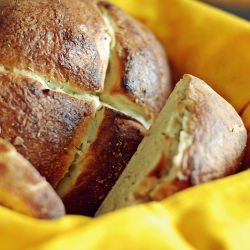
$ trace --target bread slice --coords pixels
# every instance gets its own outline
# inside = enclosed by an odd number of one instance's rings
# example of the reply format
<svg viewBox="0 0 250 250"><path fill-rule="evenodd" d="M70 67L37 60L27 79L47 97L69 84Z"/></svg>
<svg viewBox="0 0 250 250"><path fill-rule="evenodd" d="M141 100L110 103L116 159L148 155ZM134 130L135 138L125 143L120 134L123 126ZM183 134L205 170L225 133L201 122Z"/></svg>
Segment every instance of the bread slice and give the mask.
<svg viewBox="0 0 250 250"><path fill-rule="evenodd" d="M0 138L0 204L4 206L24 214L38 218L45 219L50 219L62 216L65 212L63 203L53 189L31 164L20 155L11 144Z"/></svg>
<svg viewBox="0 0 250 250"><path fill-rule="evenodd" d="M235 173L240 165L246 144L247 135L246 130L241 119L233 107L201 80L190 75L185 75L177 85L159 116L140 145L138 149L121 176L100 207L96 214L99 215L120 208L130 205L144 202L160 200L188 187L226 176Z"/></svg>

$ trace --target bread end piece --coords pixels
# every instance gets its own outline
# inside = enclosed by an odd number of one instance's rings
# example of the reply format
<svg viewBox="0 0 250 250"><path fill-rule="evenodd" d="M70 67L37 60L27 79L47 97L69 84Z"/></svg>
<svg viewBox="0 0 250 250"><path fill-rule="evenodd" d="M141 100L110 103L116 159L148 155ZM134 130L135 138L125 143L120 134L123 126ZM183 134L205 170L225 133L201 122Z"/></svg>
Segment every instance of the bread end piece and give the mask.
<svg viewBox="0 0 250 250"><path fill-rule="evenodd" d="M157 119L140 145L136 153L131 160L123 173L96 213L97 216L129 205L158 200L161 200L179 191L191 186L196 185L216 179L235 173L239 168L244 152L247 137L246 130L241 119L233 107L201 80L191 75L184 75L183 79L178 83Z"/></svg>

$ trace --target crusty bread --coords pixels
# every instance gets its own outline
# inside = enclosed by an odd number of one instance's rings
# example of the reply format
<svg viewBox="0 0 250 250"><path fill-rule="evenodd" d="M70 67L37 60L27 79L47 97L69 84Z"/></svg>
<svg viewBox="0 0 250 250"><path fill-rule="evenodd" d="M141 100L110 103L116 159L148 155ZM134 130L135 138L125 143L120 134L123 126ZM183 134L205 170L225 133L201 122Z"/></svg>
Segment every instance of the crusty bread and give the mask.
<svg viewBox="0 0 250 250"><path fill-rule="evenodd" d="M151 32L141 24L129 16L125 14L122 10L111 4L106 2L100 1L98 5L109 24L112 36L115 41L110 54L110 63L105 84L105 91L102 93L101 98L121 110L131 110L135 113L153 119L156 113L161 110L171 90L170 84L165 84L170 81L170 77L169 70L166 64L166 60L163 56L165 53Z"/></svg>
<svg viewBox="0 0 250 250"><path fill-rule="evenodd" d="M43 219L53 219L62 216L65 212L63 204L59 197L47 181L42 177L40 175L34 167L18 153L16 152L15 148L4 140L0 138L0 203L1 205L30 216Z"/></svg>
<svg viewBox="0 0 250 250"><path fill-rule="evenodd" d="M86 92L100 97L105 96L103 101L122 111L122 107L129 113L140 115L143 119L150 120L157 114L164 104L167 96L170 92L171 88L168 68L164 52L159 43L148 30L121 10L110 4L91 0L47 0L43 1L21 0L5 0L0 2L0 64L12 71L16 69L30 75L42 77L51 86L62 88L69 91L82 94ZM117 96L121 97L118 104L115 100ZM109 62L111 66L107 72Z"/></svg>
<svg viewBox="0 0 250 250"><path fill-rule="evenodd" d="M246 144L247 135L246 130L241 119L232 106L216 93L205 83L197 78L190 75L186 75L177 85L157 119L140 145L137 151L130 161L123 173L98 210L97 215L101 214L126 206L143 202L160 200L188 187L213 180L222 177L235 173L239 167L241 162Z"/></svg>
<svg viewBox="0 0 250 250"><path fill-rule="evenodd" d="M154 36L142 25L114 6L101 1L83 0L7 0L2 0L0 4L0 136L14 144L16 148L51 184L63 196L68 212L92 214L118 177L137 148L144 134L145 128L149 127L163 106L171 89L169 70L163 50ZM96 160L90 159L90 155L97 155ZM111 147L115 141L119 147ZM87 197L92 197L88 204ZM76 196L82 197L78 202ZM109 178L103 176L104 171Z"/></svg>
<svg viewBox="0 0 250 250"><path fill-rule="evenodd" d="M68 213L84 214L86 215L93 216L107 194L113 186L137 148L137 147L143 138L146 131L136 120L132 119L117 111L111 109L107 107L104 107L97 112L95 121L89 129L82 145L78 152L78 155L73 163L69 173L58 186L57 191L61 197L62 197Z"/></svg>
<svg viewBox="0 0 250 250"><path fill-rule="evenodd" d="M85 134L86 129L91 121L91 116L95 116L96 104L91 100L80 100L63 93L58 92L47 88L45 84L29 77L6 71L0 73L0 121L1 131L0 136L13 143L19 152L34 165L43 176L55 187L64 176L68 170L72 162Z"/></svg>

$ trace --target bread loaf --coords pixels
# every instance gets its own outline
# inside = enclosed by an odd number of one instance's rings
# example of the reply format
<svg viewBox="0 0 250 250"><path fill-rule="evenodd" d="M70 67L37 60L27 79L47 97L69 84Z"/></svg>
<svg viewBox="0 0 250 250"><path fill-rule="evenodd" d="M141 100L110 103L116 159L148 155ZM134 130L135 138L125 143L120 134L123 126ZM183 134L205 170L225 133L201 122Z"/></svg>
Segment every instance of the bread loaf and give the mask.
<svg viewBox="0 0 250 250"><path fill-rule="evenodd" d="M246 130L241 119L233 107L201 80L190 75L185 75L182 80L178 83L160 114L141 143L137 151L128 164L128 165L98 210L97 215L102 214L123 207L134 204L151 201L159 201L183 189L229 175L235 173L239 167L241 162L246 144L247 136Z"/></svg>
<svg viewBox="0 0 250 250"><path fill-rule="evenodd" d="M65 203L68 212L93 215L105 196L116 180L137 148L146 131L163 106L171 90L170 77L168 67L163 50L154 36L142 25L111 4L102 1L82 0L2 0L0 4L0 136L14 144L17 149L58 191Z"/></svg>
<svg viewBox="0 0 250 250"><path fill-rule="evenodd" d="M65 212L63 204L61 200L50 185L44 178L42 178L35 168L19 154L18 154L13 146L0 138L0 205L7 207L24 214L38 218L45 219L53 219L62 216Z"/></svg>

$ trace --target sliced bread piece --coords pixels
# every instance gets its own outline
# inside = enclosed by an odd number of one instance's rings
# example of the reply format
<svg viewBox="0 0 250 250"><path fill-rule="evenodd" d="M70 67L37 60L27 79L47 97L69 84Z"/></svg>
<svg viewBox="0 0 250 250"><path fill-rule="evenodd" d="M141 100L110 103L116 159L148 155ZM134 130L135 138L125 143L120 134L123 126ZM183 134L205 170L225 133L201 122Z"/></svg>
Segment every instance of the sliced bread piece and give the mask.
<svg viewBox="0 0 250 250"><path fill-rule="evenodd" d="M123 207L144 202L161 200L176 192L191 186L206 182L235 173L239 167L241 162L246 144L247 137L246 130L241 119L233 107L201 80L191 75L185 75L177 85L157 119L140 145L136 153L132 158L121 176L100 207L96 214L99 215Z"/></svg>

